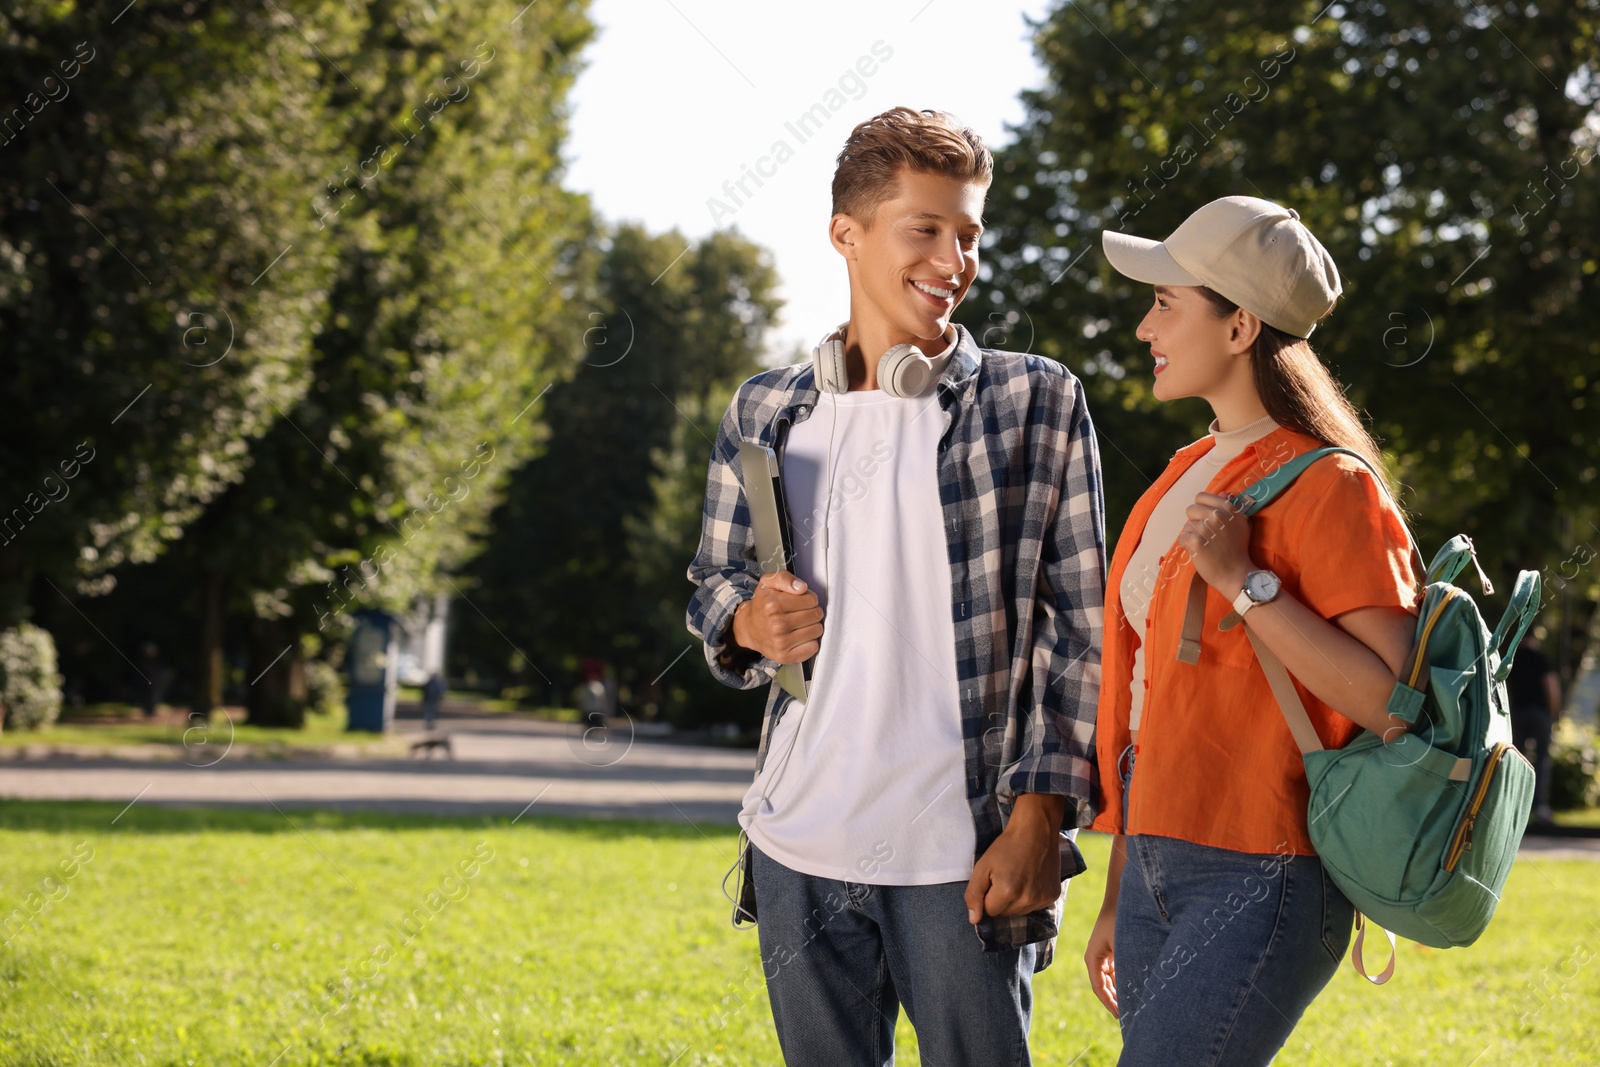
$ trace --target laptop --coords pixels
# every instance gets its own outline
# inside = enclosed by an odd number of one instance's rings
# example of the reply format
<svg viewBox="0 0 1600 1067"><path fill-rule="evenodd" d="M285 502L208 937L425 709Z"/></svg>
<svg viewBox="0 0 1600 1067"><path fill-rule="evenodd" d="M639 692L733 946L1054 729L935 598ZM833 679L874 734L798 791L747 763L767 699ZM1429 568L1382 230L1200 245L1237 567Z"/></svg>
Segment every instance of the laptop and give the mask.
<svg viewBox="0 0 1600 1067"><path fill-rule="evenodd" d="M779 462L773 448L741 440L739 445L740 463L760 574L792 569L795 553L793 528L783 486ZM807 685L815 661L813 657L802 664L784 664L779 667L776 678L781 687L803 703L807 698Z"/></svg>

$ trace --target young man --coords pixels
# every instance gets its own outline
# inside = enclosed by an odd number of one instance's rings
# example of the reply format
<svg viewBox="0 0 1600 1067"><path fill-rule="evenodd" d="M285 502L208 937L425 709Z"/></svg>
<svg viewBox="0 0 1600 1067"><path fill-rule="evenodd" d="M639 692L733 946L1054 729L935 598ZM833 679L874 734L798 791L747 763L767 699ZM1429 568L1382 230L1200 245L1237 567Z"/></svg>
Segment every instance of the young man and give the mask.
<svg viewBox="0 0 1600 1067"><path fill-rule="evenodd" d="M1082 868L1067 831L1089 824L1105 564L1102 487L1095 439L1080 383L1057 362L982 349L950 317L977 275L981 215L993 163L979 136L942 113L896 108L855 127L837 161L829 237L849 271L850 318L809 363L767 371L743 383L722 422L711 458L700 548L687 573L697 587L686 616L717 679L743 689L771 680L780 665L815 659L805 704L772 684L756 773L739 819L750 840L762 959L779 1041L790 1066L889 1063L898 1006L904 1001L926 1063L1026 1064L1032 973L1049 963L1065 878ZM792 571L759 576L737 450L742 438L778 452L798 548Z"/></svg>

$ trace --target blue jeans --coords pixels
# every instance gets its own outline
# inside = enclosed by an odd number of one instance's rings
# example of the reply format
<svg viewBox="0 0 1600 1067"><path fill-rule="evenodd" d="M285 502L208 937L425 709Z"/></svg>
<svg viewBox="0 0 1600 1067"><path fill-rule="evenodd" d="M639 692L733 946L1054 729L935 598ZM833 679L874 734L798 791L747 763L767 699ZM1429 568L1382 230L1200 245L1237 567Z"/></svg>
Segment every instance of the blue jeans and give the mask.
<svg viewBox="0 0 1600 1067"><path fill-rule="evenodd" d="M1350 940L1354 908L1328 877L1316 856L1243 853L1165 837L1137 835L1125 838L1128 858L1120 881L1114 938L1117 993L1124 1047L1119 1063L1123 1067L1187 1065L1264 1065L1270 1063L1306 1009L1335 973Z"/></svg>
<svg viewBox="0 0 1600 1067"><path fill-rule="evenodd" d="M987 953L967 919L963 882L913 886L879 886L814 877L789 869L755 848L753 860L760 946L777 1036L788 1067L883 1067L894 1063L894 1028L902 1001L917 1034L922 1063L934 1067L1021 1067L1031 1064L1027 1043L1032 1004L1031 984L1036 946Z"/></svg>

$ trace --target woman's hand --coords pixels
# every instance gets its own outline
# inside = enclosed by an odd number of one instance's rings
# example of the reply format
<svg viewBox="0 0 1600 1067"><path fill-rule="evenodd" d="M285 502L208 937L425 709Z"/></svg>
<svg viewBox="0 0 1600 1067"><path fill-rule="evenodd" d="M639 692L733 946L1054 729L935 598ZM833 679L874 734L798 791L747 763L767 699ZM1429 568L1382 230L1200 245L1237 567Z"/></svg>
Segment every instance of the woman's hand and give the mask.
<svg viewBox="0 0 1600 1067"><path fill-rule="evenodd" d="M1249 556L1250 520L1225 497L1202 491L1185 513L1187 520L1175 542L1188 552L1200 577L1229 600L1233 599L1243 586L1245 575L1255 568Z"/></svg>
<svg viewBox="0 0 1600 1067"><path fill-rule="evenodd" d="M1403 718L1388 713L1387 704L1414 639L1416 616L1412 610L1395 606L1367 607L1344 611L1331 621L1323 618L1285 589L1268 605L1253 609L1248 616L1248 629L1283 663L1283 667L1315 696L1353 722L1389 740L1410 728ZM1202 492L1185 512L1187 520L1176 543L1188 551L1201 578L1230 601L1237 597L1250 570L1258 569L1249 556L1249 518L1222 496Z"/></svg>
<svg viewBox="0 0 1600 1067"><path fill-rule="evenodd" d="M1114 948L1115 911L1103 909L1098 916L1088 941L1084 957L1092 991L1114 1018L1120 1018L1117 1000Z"/></svg>

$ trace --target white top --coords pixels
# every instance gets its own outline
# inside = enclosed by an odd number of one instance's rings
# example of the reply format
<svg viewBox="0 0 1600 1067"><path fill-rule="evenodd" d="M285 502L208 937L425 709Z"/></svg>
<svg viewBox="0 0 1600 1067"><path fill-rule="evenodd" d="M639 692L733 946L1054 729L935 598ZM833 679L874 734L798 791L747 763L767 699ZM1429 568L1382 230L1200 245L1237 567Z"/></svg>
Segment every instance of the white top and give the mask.
<svg viewBox="0 0 1600 1067"><path fill-rule="evenodd" d="M805 874L867 884L917 885L966 880L972 874L975 831L966 796L963 734L956 671L949 560L937 482L937 445L946 421L932 386L919 398L896 398L876 389L822 395L812 417L792 426L782 467L798 547L793 571L817 594L824 610L824 630L806 705L793 704L772 731L762 772L747 792L739 819L753 843L779 862ZM821 576L824 487L830 428L833 432L833 503L828 517L827 582Z"/></svg>
<svg viewBox="0 0 1600 1067"><path fill-rule="evenodd" d="M1137 730L1141 719L1145 693L1143 643L1149 604L1155 590L1161 567L1160 559L1174 544L1186 521L1185 511L1208 486L1220 469L1243 452L1244 448L1279 427L1270 415L1232 431L1219 431L1215 418L1208 429L1214 441L1213 447L1189 467L1166 492L1151 513L1125 571L1119 593L1124 613L1137 638L1131 682L1132 703L1129 720L1130 730Z"/></svg>

